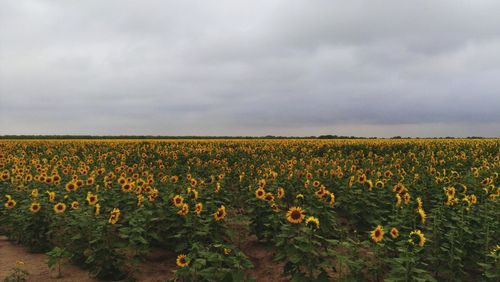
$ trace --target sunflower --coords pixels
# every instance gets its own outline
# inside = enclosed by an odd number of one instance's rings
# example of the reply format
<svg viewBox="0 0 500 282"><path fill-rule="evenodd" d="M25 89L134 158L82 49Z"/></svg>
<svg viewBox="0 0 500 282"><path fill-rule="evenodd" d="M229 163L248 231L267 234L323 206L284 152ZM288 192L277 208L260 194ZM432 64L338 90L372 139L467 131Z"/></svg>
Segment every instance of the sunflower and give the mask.
<svg viewBox="0 0 500 282"><path fill-rule="evenodd" d="M273 194L268 192L265 196L264 199L269 202L273 202L274 201L274 197Z"/></svg>
<svg viewBox="0 0 500 282"><path fill-rule="evenodd" d="M379 180L377 182L376 180L375 186L378 188L383 188L385 187L385 183L383 181Z"/></svg>
<svg viewBox="0 0 500 282"><path fill-rule="evenodd" d="M402 199L400 195L398 194L395 195L396 201L396 206L399 207L401 205L402 201Z"/></svg>
<svg viewBox="0 0 500 282"><path fill-rule="evenodd" d="M201 203L197 203L195 207L195 213L198 215L200 215L203 209L203 204Z"/></svg>
<svg viewBox="0 0 500 282"><path fill-rule="evenodd" d="M409 193L405 193L403 196L403 201L404 199L405 204L409 204L409 203L411 199L411 195Z"/></svg>
<svg viewBox="0 0 500 282"><path fill-rule="evenodd" d="M392 229L391 227L390 234L393 239L394 239L398 237L399 235L399 230L397 228L393 227Z"/></svg>
<svg viewBox="0 0 500 282"><path fill-rule="evenodd" d="M313 228L317 229L321 226L320 225L319 219L313 216L309 216L306 220L305 222L306 226L309 226Z"/></svg>
<svg viewBox="0 0 500 282"><path fill-rule="evenodd" d="M65 209L66 209L66 205L63 203L56 203L58 204L54 205L54 209L55 213L61 214L59 213L64 213Z"/></svg>
<svg viewBox="0 0 500 282"><path fill-rule="evenodd" d="M284 188L280 187L277 190L277 197L278 199L282 199L284 197L285 193Z"/></svg>
<svg viewBox="0 0 500 282"><path fill-rule="evenodd" d="M266 193L264 189L260 187L255 191L255 194L256 198L261 199L261 200L265 199L265 195Z"/></svg>
<svg viewBox="0 0 500 282"><path fill-rule="evenodd" d="M327 191L327 196L328 202L331 207L333 207L335 203L335 196L333 192L331 192Z"/></svg>
<svg viewBox="0 0 500 282"><path fill-rule="evenodd" d="M37 213L39 210L40 212L41 206L39 203L35 202L34 202L32 203L31 203L30 207L30 211L33 213Z"/></svg>
<svg viewBox="0 0 500 282"><path fill-rule="evenodd" d="M79 202L77 201L73 201L71 204L71 208L74 209L78 209L79 207Z"/></svg>
<svg viewBox="0 0 500 282"><path fill-rule="evenodd" d="M100 209L101 207L99 203L95 205L95 214L97 217L100 213Z"/></svg>
<svg viewBox="0 0 500 282"><path fill-rule="evenodd" d="M31 192L31 197L36 198L38 198L39 194L38 189L33 189Z"/></svg>
<svg viewBox="0 0 500 282"><path fill-rule="evenodd" d="M384 236L384 232L381 225L378 225L374 230L370 232L370 236L372 240L376 243L378 243L382 240Z"/></svg>
<svg viewBox="0 0 500 282"><path fill-rule="evenodd" d="M426 240L425 235L421 232L422 231L417 229L417 230L412 231L410 234L410 239L407 241L411 244L414 245L415 243L422 247L424 246ZM418 240L418 242L415 242L415 240Z"/></svg>
<svg viewBox="0 0 500 282"><path fill-rule="evenodd" d="M127 182L121 186L121 190L126 193L130 192L133 188L133 183L129 183Z"/></svg>
<svg viewBox="0 0 500 282"><path fill-rule="evenodd" d="M316 188L320 186L320 181L316 180L314 181L313 182L313 186Z"/></svg>
<svg viewBox="0 0 500 282"><path fill-rule="evenodd" d="M326 190L323 185L322 187L321 185L320 189L315 192L316 197L319 197L317 198L322 199L326 194Z"/></svg>
<svg viewBox="0 0 500 282"><path fill-rule="evenodd" d="M7 208L10 209L14 207L15 207L16 203L16 201L12 199L10 195L6 195L7 199L8 199L6 203L3 205Z"/></svg>
<svg viewBox="0 0 500 282"><path fill-rule="evenodd" d="M293 224L300 224L304 219L305 215L303 210L299 207L292 207L287 211L287 215L286 216L288 221Z"/></svg>
<svg viewBox="0 0 500 282"><path fill-rule="evenodd" d="M223 220L226 216L226 210L224 205L222 205L218 208L217 212L213 214L214 217L216 221L218 221Z"/></svg>
<svg viewBox="0 0 500 282"><path fill-rule="evenodd" d="M367 179L366 175L364 174L360 175L358 178L358 182L362 184L365 183L365 182Z"/></svg>
<svg viewBox="0 0 500 282"><path fill-rule="evenodd" d="M182 207L182 206L184 202L184 198L181 196L179 195L175 195L177 196L174 196L172 200L174 205L179 208Z"/></svg>
<svg viewBox="0 0 500 282"><path fill-rule="evenodd" d="M108 222L113 225L116 224L119 218L121 213L119 209L118 208L114 208L111 212Z"/></svg>
<svg viewBox="0 0 500 282"><path fill-rule="evenodd" d="M53 192L47 191L48 196L49 198L49 202L54 202L55 198L55 192Z"/></svg>
<svg viewBox="0 0 500 282"><path fill-rule="evenodd" d="M445 188L445 192L448 198L453 198L455 195L456 189L453 187L447 187L449 188Z"/></svg>
<svg viewBox="0 0 500 282"><path fill-rule="evenodd" d="M177 266L181 267L185 267L189 265L189 260L188 260L186 255L182 254L181 254L177 256L176 262Z"/></svg>
<svg viewBox="0 0 500 282"><path fill-rule="evenodd" d="M86 199L89 205L94 205L98 202L98 198L97 195L93 195L90 191L89 193L88 191Z"/></svg>
<svg viewBox="0 0 500 282"><path fill-rule="evenodd" d="M187 215L189 211L189 207L188 204L184 203L183 203L180 209L177 213L178 214L182 216L186 216Z"/></svg>
<svg viewBox="0 0 500 282"><path fill-rule="evenodd" d="M424 210L422 209L424 208L418 208L417 211L418 215L419 214L421 221L422 224L424 224L427 216Z"/></svg>

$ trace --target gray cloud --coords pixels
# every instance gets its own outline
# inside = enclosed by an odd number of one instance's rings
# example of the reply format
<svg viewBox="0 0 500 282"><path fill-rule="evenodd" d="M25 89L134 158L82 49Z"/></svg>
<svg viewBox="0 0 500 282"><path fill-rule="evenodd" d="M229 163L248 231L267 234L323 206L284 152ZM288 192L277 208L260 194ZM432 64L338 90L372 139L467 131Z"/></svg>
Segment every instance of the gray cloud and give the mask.
<svg viewBox="0 0 500 282"><path fill-rule="evenodd" d="M495 1L277 1L75 1L8 0L0 2L0 134L72 134L265 135L308 135L331 134L369 136L407 135L412 136L471 135L500 136L500 18L495 14L500 8L500 2Z"/></svg>

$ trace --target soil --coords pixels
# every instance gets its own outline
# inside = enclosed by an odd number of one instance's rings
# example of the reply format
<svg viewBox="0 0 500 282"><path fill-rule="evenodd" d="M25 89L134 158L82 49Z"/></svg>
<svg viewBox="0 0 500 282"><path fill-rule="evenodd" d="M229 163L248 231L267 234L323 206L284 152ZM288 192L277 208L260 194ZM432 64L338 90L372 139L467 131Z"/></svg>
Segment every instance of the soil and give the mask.
<svg viewBox="0 0 500 282"><path fill-rule="evenodd" d="M44 254L32 253L26 248L9 241L5 236L0 236L0 282L6 277L16 265L19 260L23 262L22 268L28 271L30 274L28 281L33 282L42 282L46 281L63 282L95 282L99 280L90 277L87 271L69 263L65 265L62 271L62 277L55 278L56 273L48 268L47 263L47 256ZM281 276L283 267L283 263L273 262L273 251L258 241L255 236L249 236L242 244L241 249L250 259L255 267L246 272L258 282L274 282L289 281ZM173 272L176 268L175 260L176 254L160 250L153 250L148 257L146 262L139 267L139 272L135 274L137 281L154 282L165 281L173 277Z"/></svg>

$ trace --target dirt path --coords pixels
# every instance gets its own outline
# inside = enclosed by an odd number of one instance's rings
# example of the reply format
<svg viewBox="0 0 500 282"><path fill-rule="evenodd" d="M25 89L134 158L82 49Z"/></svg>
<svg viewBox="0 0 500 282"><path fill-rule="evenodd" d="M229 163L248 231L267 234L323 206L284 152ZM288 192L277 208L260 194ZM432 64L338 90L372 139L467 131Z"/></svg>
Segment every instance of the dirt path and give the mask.
<svg viewBox="0 0 500 282"><path fill-rule="evenodd" d="M0 236L0 281L2 281L16 265L16 262L21 261L25 264L21 267L30 273L29 282L42 282L46 281L63 282L95 282L99 281L88 276L88 272L74 265L68 264L63 269L63 277L59 278L54 278L54 273L48 267L46 263L48 257L44 254L30 253L27 248L17 245L10 241L5 236ZM277 282L286 281L281 275L283 264L272 261L272 252L256 240L255 236L250 236L244 244L243 249L253 263L255 267L246 272L259 282ZM140 273L135 274L137 281L152 282L164 281L173 277L172 271L176 269L175 258L175 254L161 251L153 251L148 262L144 263L139 267Z"/></svg>
<svg viewBox="0 0 500 282"><path fill-rule="evenodd" d="M5 236L0 236L0 282L6 277L16 265L18 261L24 262L22 268L28 271L30 274L28 282L42 282L46 281L63 282L94 282L99 281L90 277L87 271L71 264L67 264L62 271L63 277L59 278L54 278L54 272L50 271L46 263L48 257L44 254L30 253L27 248L17 245L10 241ZM165 281L173 276L172 271L176 268L175 259L171 254L165 253L160 254L156 254L155 261L147 262L140 266L140 273L136 273L137 281L152 282Z"/></svg>
<svg viewBox="0 0 500 282"><path fill-rule="evenodd" d="M51 277L52 273L49 269L46 263L47 258L45 254L37 254L31 253L25 248L19 245L16 245L9 241L8 241L6 237L0 236L0 281L2 281L16 265L16 262L21 261L25 264L21 267L30 273L29 281L51 281L66 282L81 281L79 282L97 281L89 277L86 271L72 265L67 265L63 272L63 277L58 279Z"/></svg>

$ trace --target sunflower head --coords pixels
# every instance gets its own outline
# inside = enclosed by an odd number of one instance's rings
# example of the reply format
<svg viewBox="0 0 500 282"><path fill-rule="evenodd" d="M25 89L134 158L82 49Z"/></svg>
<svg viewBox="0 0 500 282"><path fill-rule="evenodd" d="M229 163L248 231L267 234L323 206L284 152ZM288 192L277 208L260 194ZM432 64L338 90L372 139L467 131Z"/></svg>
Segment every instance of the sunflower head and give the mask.
<svg viewBox="0 0 500 282"><path fill-rule="evenodd" d="M308 226L314 229L318 229L320 226L320 224L319 219L313 216L309 216L306 220L305 222L306 226Z"/></svg>
<svg viewBox="0 0 500 282"><path fill-rule="evenodd" d="M299 224L304 220L305 214L303 210L299 207L291 207L287 212L287 219L290 223L295 224Z"/></svg>
<svg viewBox="0 0 500 282"><path fill-rule="evenodd" d="M264 189L260 187L255 191L255 194L256 198L261 199L265 199L265 195L266 193Z"/></svg>
<svg viewBox="0 0 500 282"><path fill-rule="evenodd" d="M224 205L221 205L214 214L214 218L216 221L220 221L224 219L226 216L226 210Z"/></svg>
<svg viewBox="0 0 500 282"><path fill-rule="evenodd" d="M399 230L397 228L393 227L390 231L390 234L393 239L397 238L399 235Z"/></svg>
<svg viewBox="0 0 500 282"><path fill-rule="evenodd" d="M189 261L186 255L182 254L181 254L177 256L176 263L178 267L185 267L189 265Z"/></svg>
<svg viewBox="0 0 500 282"><path fill-rule="evenodd" d="M58 204L54 205L54 209L55 213L61 214L59 213L64 213L65 209L66 209L66 205L63 203L56 203Z"/></svg>
<svg viewBox="0 0 500 282"><path fill-rule="evenodd" d="M383 239L384 235L384 231L381 225L378 225L374 230L370 232L370 236L371 238L375 243L379 243Z"/></svg>
<svg viewBox="0 0 500 282"><path fill-rule="evenodd" d="M195 213L198 215L200 215L203 209L203 204L201 203L197 203L195 207Z"/></svg>
<svg viewBox="0 0 500 282"><path fill-rule="evenodd" d="M175 196L174 196L172 200L174 205L179 208L182 207L184 199L182 196L178 195L177 195Z"/></svg>
<svg viewBox="0 0 500 282"><path fill-rule="evenodd" d="M423 247L426 241L425 235L421 232L422 231L418 229L413 231L412 231L409 236L410 237L408 241L411 245L417 245L421 247Z"/></svg>
<svg viewBox="0 0 500 282"><path fill-rule="evenodd" d="M32 202L30 206L30 210L32 213L36 213L41 209L41 205L39 203L35 202L33 204Z"/></svg>

